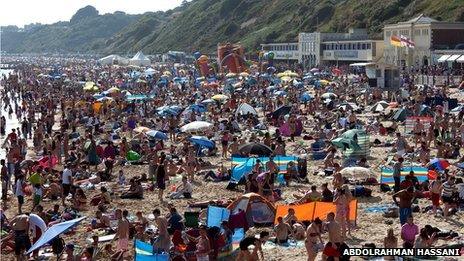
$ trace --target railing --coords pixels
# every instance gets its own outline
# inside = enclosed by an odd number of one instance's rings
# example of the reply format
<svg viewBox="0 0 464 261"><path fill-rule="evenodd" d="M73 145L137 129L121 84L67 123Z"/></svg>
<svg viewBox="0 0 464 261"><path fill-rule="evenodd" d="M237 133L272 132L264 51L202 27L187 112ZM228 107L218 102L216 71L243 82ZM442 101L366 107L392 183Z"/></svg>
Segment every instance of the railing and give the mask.
<svg viewBox="0 0 464 261"><path fill-rule="evenodd" d="M441 76L421 75L416 75L414 78L416 84L420 84L425 85L432 86L457 85L458 85L464 80L464 76Z"/></svg>

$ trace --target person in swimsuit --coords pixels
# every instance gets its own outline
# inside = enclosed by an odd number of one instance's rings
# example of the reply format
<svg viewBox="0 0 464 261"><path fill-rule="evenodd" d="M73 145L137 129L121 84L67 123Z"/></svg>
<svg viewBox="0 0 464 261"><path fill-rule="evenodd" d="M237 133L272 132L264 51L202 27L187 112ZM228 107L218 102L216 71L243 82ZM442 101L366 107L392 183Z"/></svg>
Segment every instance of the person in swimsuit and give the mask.
<svg viewBox="0 0 464 261"><path fill-rule="evenodd" d="M333 202L335 203L336 207L336 219L339 224L340 224L342 231L342 238L346 240L347 222L349 200L345 192L345 189L341 189L337 191L337 192Z"/></svg>
<svg viewBox="0 0 464 261"><path fill-rule="evenodd" d="M308 255L308 261L313 261L317 258L317 253L322 249L323 243L321 236L322 222L319 218L316 218L308 227L306 231L306 236L305 245ZM317 238L319 239L320 243L319 245L317 242Z"/></svg>

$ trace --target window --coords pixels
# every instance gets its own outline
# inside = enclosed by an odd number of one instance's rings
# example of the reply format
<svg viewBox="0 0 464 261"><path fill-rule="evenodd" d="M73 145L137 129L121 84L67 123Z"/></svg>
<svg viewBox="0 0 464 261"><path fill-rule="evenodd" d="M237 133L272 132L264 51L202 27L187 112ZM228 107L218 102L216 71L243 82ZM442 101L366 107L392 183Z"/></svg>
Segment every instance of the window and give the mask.
<svg viewBox="0 0 464 261"><path fill-rule="evenodd" d="M416 36L420 36L421 34L421 30L420 29L416 29L414 32L415 37Z"/></svg>
<svg viewBox="0 0 464 261"><path fill-rule="evenodd" d="M367 47L368 50L371 49L371 44L369 43L368 42Z"/></svg>
<svg viewBox="0 0 464 261"><path fill-rule="evenodd" d="M429 33L428 29L422 29L422 35L428 35Z"/></svg>
<svg viewBox="0 0 464 261"><path fill-rule="evenodd" d="M362 50L365 50L366 48L366 44L364 43L362 43Z"/></svg>

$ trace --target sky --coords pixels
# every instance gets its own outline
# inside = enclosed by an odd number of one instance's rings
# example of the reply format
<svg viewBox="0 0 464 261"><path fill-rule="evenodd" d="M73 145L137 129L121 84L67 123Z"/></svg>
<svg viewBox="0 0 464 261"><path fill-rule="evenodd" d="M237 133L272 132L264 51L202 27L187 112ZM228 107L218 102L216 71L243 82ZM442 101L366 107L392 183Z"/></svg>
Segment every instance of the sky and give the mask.
<svg viewBox="0 0 464 261"><path fill-rule="evenodd" d="M92 5L98 10L100 14L111 13L118 11L122 11L131 14L139 14L150 11L166 11L179 5L183 0L8 0L2 2L0 6L0 25L15 25L21 27L27 24L34 23L50 24L60 21L69 21L71 17L75 14L77 10L88 5Z"/></svg>

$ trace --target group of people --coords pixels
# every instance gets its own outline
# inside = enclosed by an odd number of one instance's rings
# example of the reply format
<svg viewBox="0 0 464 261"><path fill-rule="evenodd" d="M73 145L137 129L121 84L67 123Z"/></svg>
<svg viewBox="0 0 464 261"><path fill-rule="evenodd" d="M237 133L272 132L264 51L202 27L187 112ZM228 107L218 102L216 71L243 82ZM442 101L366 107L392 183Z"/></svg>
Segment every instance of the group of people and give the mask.
<svg viewBox="0 0 464 261"><path fill-rule="evenodd" d="M343 260L343 251L348 245L353 224L349 221L350 201L354 198L347 180L340 172L348 164L343 155L351 144L341 147L331 143L333 139L351 129L364 129L384 143L382 136L395 139L390 145L396 157L393 166L395 182L393 200L399 199L399 214L404 246L425 245L433 241L430 233L412 242L412 235L421 235L411 224L413 203L418 195L430 198L434 214L443 202L443 213L446 218L456 212L460 203L455 196L462 181L456 171L441 173L427 185L419 184L412 174L402 181L401 172L406 158L427 166L432 154L462 162L460 147L464 142L463 111L453 116L445 108L435 107L433 120L427 128L420 120L414 126L410 137L397 126L386 132L382 115L360 117L369 106L385 98L381 91L368 89L360 96L357 87L367 85L366 76L357 77L356 83L346 75L336 75L322 69L306 82L280 80L272 73L260 74L258 66L251 67L249 76L228 77L219 74L212 82L198 80L198 72L193 65L158 64L154 73L145 73L131 67L100 66L93 61L70 62L70 67L57 69L62 77L48 77L50 64L57 61L52 59L45 63L39 59L29 63L20 63L15 72L1 79L1 111L0 126L4 156L1 160L2 200L2 221L10 237L2 238L2 245L14 250L18 260L24 260L24 251L40 238L40 233L29 237L31 215L38 215L47 226L82 216L92 216L88 229L115 235L116 248L112 251L112 244L101 245L96 234L92 244L75 254L74 242L63 246L62 252L71 260L76 256L90 260L103 257L121 260L129 257L130 240L137 239L152 244L156 253L184 254L179 245L192 247L197 260L212 260L231 245L233 231L226 221L217 229L196 225L192 232L186 225L188 218L177 211L186 209L185 204L208 206L211 199L223 198L217 188L226 187L233 170L227 167L230 157L246 157L261 156L241 150L244 145L256 143L266 150L267 162L257 161L233 189L236 196L245 193L256 193L273 204L285 198L297 205L317 201L334 203L336 211L310 222L299 221L291 208L285 217L278 217L274 228L261 232L259 237L245 236L240 243L239 260L264 260L263 247L271 237L278 246L291 240L304 241L309 260L316 260L319 253L326 260ZM409 99L394 97L397 107L406 108L418 116L426 96L439 90L417 88L410 79L404 84L410 95ZM207 122L209 127L193 130L203 136L194 136L188 131L181 131L181 127L191 122ZM310 160L311 147L307 140L323 144L321 161ZM275 156L306 154L285 164L284 169L276 163ZM364 168L374 165L367 154L349 165ZM95 84L99 94L84 90L90 81ZM152 213L137 207L141 205L153 208ZM302 68L295 68L301 79L305 73ZM328 242L323 244L322 235L327 230ZM246 114L240 110L242 104L248 104ZM347 100L358 107L342 106ZM319 84L321 80L333 81L328 84ZM13 197L17 203L17 209L13 210ZM198 218L205 219L204 208ZM302 99L309 91L311 99ZM161 215L162 209L167 209L168 215ZM324 180L331 175L331 182Z"/></svg>

